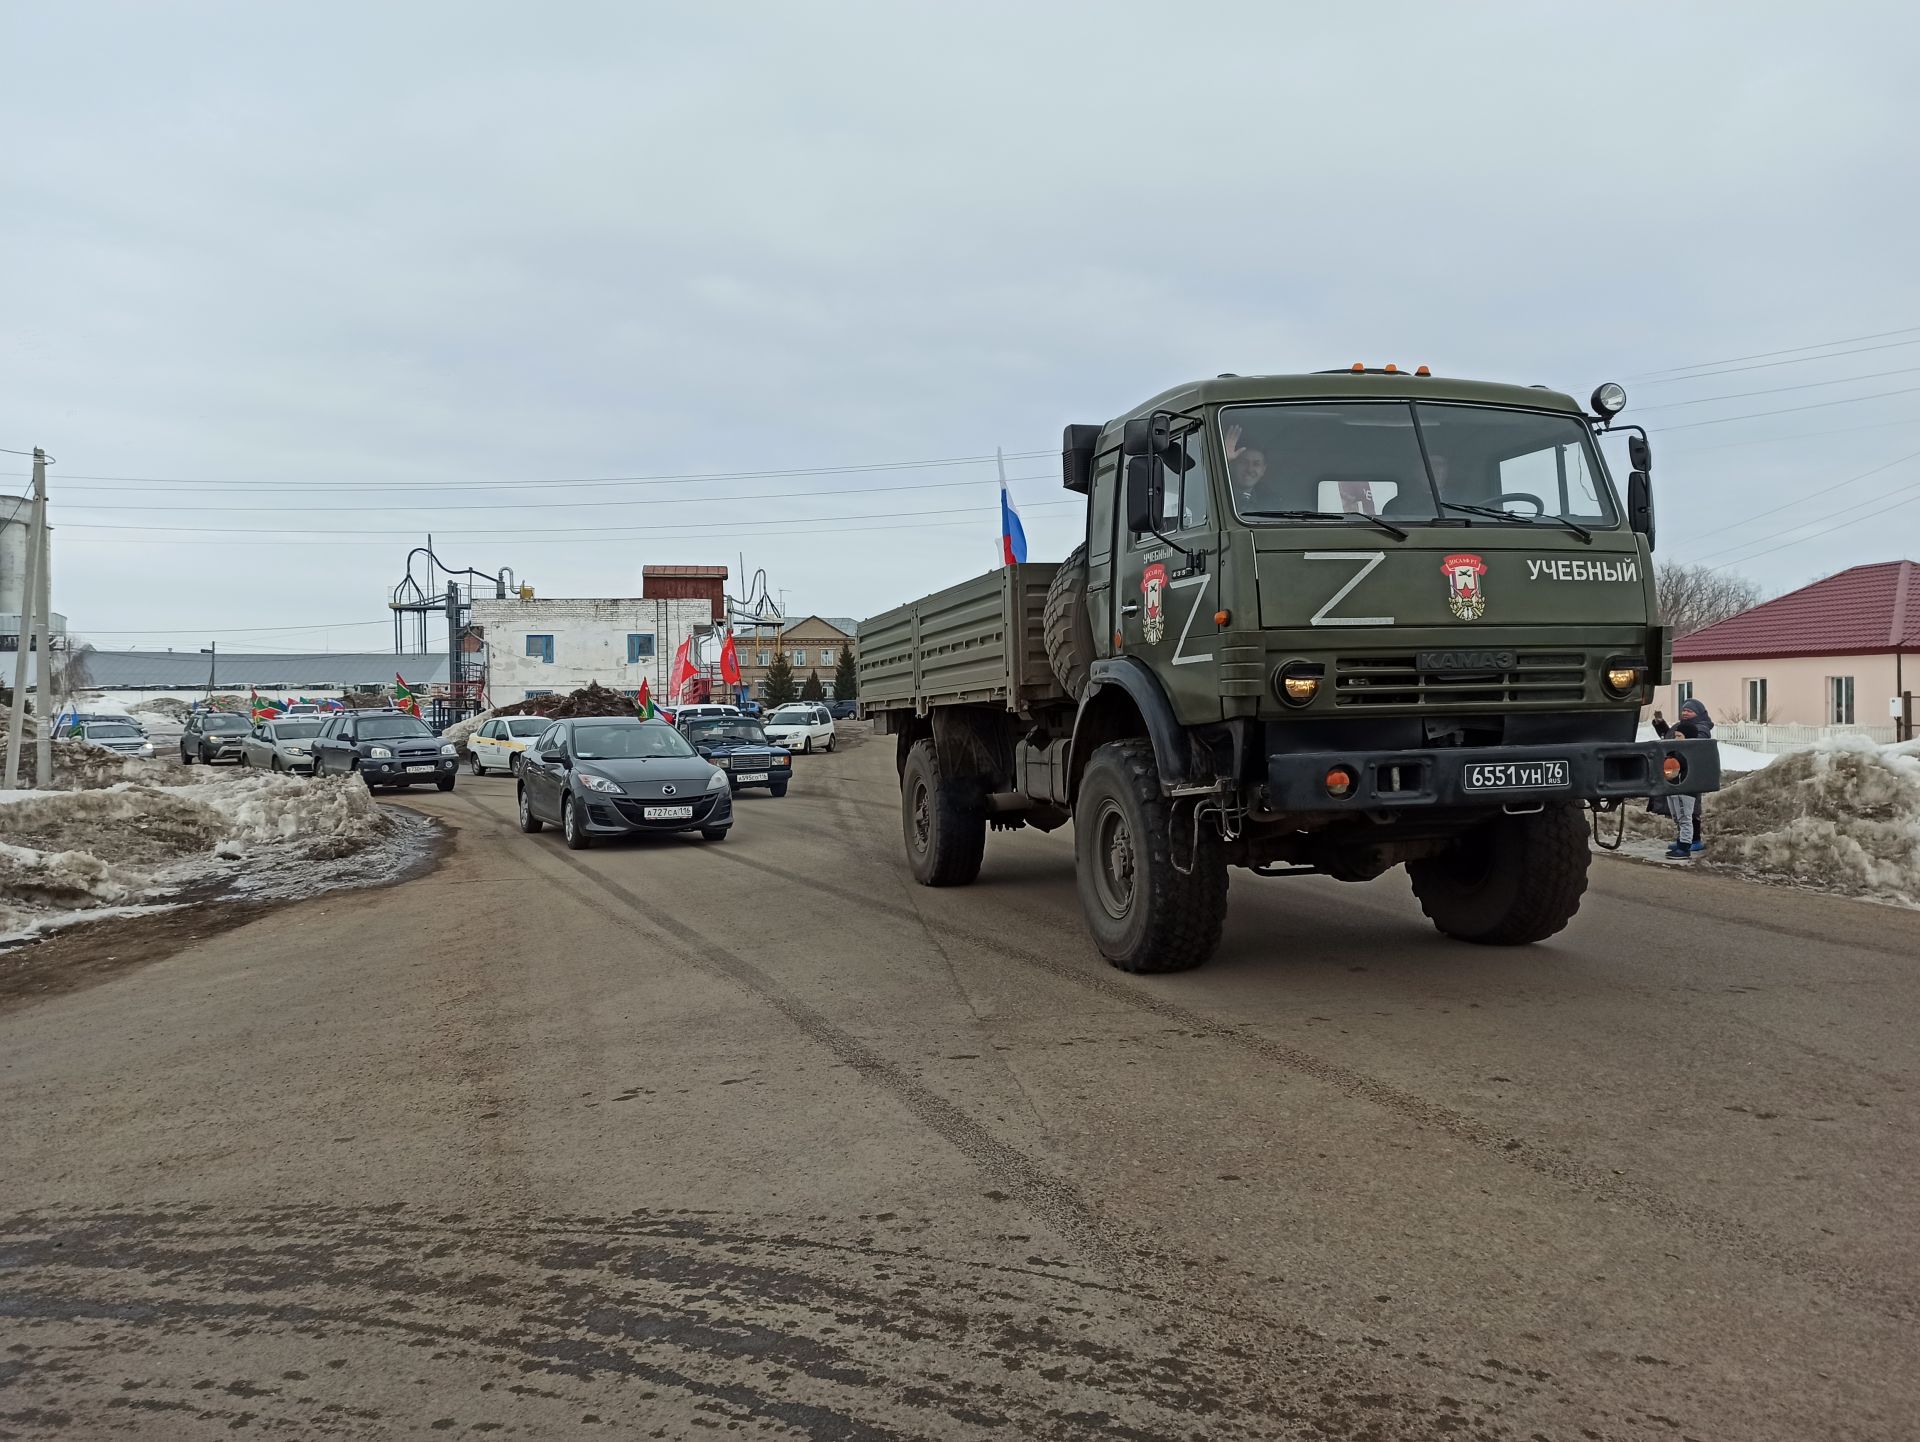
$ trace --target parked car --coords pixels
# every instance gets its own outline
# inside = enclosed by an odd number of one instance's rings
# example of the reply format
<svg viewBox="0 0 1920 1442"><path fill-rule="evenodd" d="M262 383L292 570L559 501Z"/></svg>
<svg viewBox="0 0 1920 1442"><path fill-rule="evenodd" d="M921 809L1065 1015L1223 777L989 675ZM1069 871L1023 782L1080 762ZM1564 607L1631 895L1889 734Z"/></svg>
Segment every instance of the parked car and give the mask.
<svg viewBox="0 0 1920 1442"><path fill-rule="evenodd" d="M858 700L850 699L837 699L827 703L829 714L834 720L852 719L856 717L858 708Z"/></svg>
<svg viewBox="0 0 1920 1442"><path fill-rule="evenodd" d="M800 702L782 705L765 721L765 732L770 742L807 753L820 749L832 752L835 744L835 723L827 708L819 703Z"/></svg>
<svg viewBox="0 0 1920 1442"><path fill-rule="evenodd" d="M766 787L776 798L786 795L791 777L791 752L784 747L772 745L759 723L743 715L684 718L677 727L701 755L724 769L735 792L746 787Z"/></svg>
<svg viewBox="0 0 1920 1442"><path fill-rule="evenodd" d="M477 776L493 771L516 772L523 752L552 722L547 718L536 715L518 715L490 719L467 739L470 771Z"/></svg>
<svg viewBox="0 0 1920 1442"><path fill-rule="evenodd" d="M155 750L151 740L136 726L129 722L101 720L81 721L75 728L74 735L87 744L124 755L148 758L154 757Z"/></svg>
<svg viewBox="0 0 1920 1442"><path fill-rule="evenodd" d="M718 716L737 716L741 714L739 708L731 704L721 703L696 703L680 706L674 713L673 724L679 725L696 718Z"/></svg>
<svg viewBox="0 0 1920 1442"><path fill-rule="evenodd" d="M325 723L318 716L305 719L281 719L262 721L247 735L242 744L241 764L261 767L276 772L312 773L315 765L311 746Z"/></svg>
<svg viewBox="0 0 1920 1442"><path fill-rule="evenodd" d="M314 703L301 702L289 705L282 713L283 718L295 719L305 717L322 717L325 713L324 708Z"/></svg>
<svg viewBox="0 0 1920 1442"><path fill-rule="evenodd" d="M444 792L454 789L458 759L455 744L442 741L422 720L394 709L348 711L329 718L311 744L316 775L359 773L371 789L383 787L405 788L430 782Z"/></svg>
<svg viewBox="0 0 1920 1442"><path fill-rule="evenodd" d="M182 764L227 762L240 764L242 744L250 729L250 723L246 717L231 712L197 712L188 717L180 742L180 755Z"/></svg>
<svg viewBox="0 0 1920 1442"><path fill-rule="evenodd" d="M520 830L536 834L548 823L558 824L567 847L584 850L597 837L698 830L704 839L717 842L726 836L733 820L731 794L726 772L704 759L678 731L663 722L628 717L555 720L524 754L517 781Z"/></svg>

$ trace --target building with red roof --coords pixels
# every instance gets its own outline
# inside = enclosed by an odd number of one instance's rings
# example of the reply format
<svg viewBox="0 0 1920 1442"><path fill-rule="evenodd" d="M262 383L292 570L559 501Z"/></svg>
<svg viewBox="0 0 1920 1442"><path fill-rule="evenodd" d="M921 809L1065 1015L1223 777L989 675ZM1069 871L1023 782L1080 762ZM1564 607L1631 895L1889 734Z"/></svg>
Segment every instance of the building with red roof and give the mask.
<svg viewBox="0 0 1920 1442"><path fill-rule="evenodd" d="M1885 727L1892 721L1891 702L1920 685L1920 564L1904 560L1855 566L1674 641L1673 685L1660 688L1656 698L1670 720L1682 700L1698 698L1718 720L1825 726Z"/></svg>

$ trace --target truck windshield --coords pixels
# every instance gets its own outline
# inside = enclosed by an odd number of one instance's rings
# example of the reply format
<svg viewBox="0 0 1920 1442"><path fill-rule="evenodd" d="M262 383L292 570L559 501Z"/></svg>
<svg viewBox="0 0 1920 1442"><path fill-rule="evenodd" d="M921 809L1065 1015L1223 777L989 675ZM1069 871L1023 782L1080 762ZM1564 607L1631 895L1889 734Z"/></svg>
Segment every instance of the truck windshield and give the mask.
<svg viewBox="0 0 1920 1442"><path fill-rule="evenodd" d="M1476 509L1499 513L1479 520L1562 518L1601 528L1616 524L1612 498L1586 425L1577 417L1459 404L1386 401L1281 403L1224 408L1219 421L1234 511L1252 524L1285 524L1259 518L1261 512L1357 513L1403 524L1476 521Z"/></svg>

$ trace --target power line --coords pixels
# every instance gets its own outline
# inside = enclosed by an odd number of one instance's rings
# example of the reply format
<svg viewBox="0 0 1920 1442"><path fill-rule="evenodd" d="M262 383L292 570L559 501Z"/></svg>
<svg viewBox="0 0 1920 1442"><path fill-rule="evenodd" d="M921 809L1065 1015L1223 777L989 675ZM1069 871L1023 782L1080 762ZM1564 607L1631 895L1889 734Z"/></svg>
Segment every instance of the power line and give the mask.
<svg viewBox="0 0 1920 1442"><path fill-rule="evenodd" d="M380 620L286 626L263 626L227 629L187 628L165 629L136 629L90 626L73 628L89 636L172 635L205 636L246 635L262 635L292 632L325 631L374 627L390 627L393 621L389 618Z"/></svg>
<svg viewBox="0 0 1920 1442"><path fill-rule="evenodd" d="M1791 359L1769 361L1754 365L1730 366L1701 371L1693 374L1657 380L1638 379L1633 384L1654 386L1679 384L1712 376L1811 363L1863 353L1920 345L1920 337L1878 345L1858 347Z"/></svg>
<svg viewBox="0 0 1920 1442"><path fill-rule="evenodd" d="M1828 513L1828 515L1792 525L1786 528L1706 553L1696 559L1706 560L1786 536L1827 519L1880 504L1895 496L1904 495L1910 491L1920 490L1920 481L1913 481L1882 494ZM1879 511L1870 511L1869 515L1879 514Z"/></svg>
<svg viewBox="0 0 1920 1442"><path fill-rule="evenodd" d="M847 465L780 469L645 475L641 476L552 478L509 481L438 482L331 481L271 483L255 480L198 480L191 478L63 475L63 486L76 482L115 482L141 486L164 485L184 489L304 489L323 484L330 490L406 490L414 492L448 490L481 490L638 485L703 484L711 482L927 469L995 463L995 455ZM1033 459L1058 454L1050 449L1006 453L1005 459Z"/></svg>
<svg viewBox="0 0 1920 1442"><path fill-rule="evenodd" d="M1752 514L1740 520L1694 536L1680 543L1684 545L1695 544L1709 537L1750 524L1755 521L1830 494L1910 461L1920 458L1920 450L1868 470L1847 480L1806 493L1779 506ZM1770 537L1763 537L1723 549L1732 550Z"/></svg>
<svg viewBox="0 0 1920 1442"><path fill-rule="evenodd" d="M1920 387L1908 387L1902 389L1793 407L1780 407L1767 411L1659 427L1648 429L1653 434L1665 434L1680 430L1731 423L1739 421L1868 401L1919 392Z"/></svg>
<svg viewBox="0 0 1920 1442"><path fill-rule="evenodd" d="M1748 563L1763 556L1872 519L1891 511L1920 502L1920 494L1915 494L1907 499L1862 516L1857 517L1761 551L1750 554L1708 569L1714 571ZM1920 489L1920 482L1904 489Z"/></svg>
<svg viewBox="0 0 1920 1442"><path fill-rule="evenodd" d="M1628 381L1643 381L1684 371L1694 371L1710 366L1727 365L1814 350L1823 350L1836 346L1883 339L1893 336L1909 335L1920 331L1920 325L1876 333L1794 346L1763 352L1677 366L1629 377Z"/></svg>
<svg viewBox="0 0 1920 1442"><path fill-rule="evenodd" d="M904 485L769 492L727 496L693 496L584 501L485 502L489 509L523 509L592 508L678 504L724 504L741 501L784 500L814 496L838 496L892 493L963 487L997 485L996 479L983 477L950 482L924 482ZM66 507L90 510L232 513L233 505L140 505L67 503ZM433 509L427 505L371 506L355 504L355 514L378 512L416 513ZM280 506L258 509L265 514L299 513L309 511L332 512L338 508L320 504L308 506ZM1008 477L1010 482L1058 480L1053 474Z"/></svg>
<svg viewBox="0 0 1920 1442"><path fill-rule="evenodd" d="M1782 393L1826 386L1846 384L1862 381L1920 372L1920 366L1847 377L1805 382L1741 393L1731 393L1638 407L1639 412L1653 411L1714 403L1721 401Z"/></svg>
<svg viewBox="0 0 1920 1442"><path fill-rule="evenodd" d="M1771 444L1782 444L1793 441L1920 424L1920 416L1905 419L1871 423L1865 425L1830 429L1812 432L1796 432L1781 436L1768 436L1704 446L1679 446L1669 454L1694 455L1722 449Z"/></svg>

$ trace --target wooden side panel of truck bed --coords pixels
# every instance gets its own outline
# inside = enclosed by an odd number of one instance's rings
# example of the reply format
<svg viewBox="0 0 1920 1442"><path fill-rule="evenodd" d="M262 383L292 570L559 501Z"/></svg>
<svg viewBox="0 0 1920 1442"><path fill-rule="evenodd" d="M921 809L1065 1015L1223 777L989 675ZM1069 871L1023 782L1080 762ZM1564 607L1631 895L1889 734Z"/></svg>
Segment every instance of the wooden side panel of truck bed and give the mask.
<svg viewBox="0 0 1920 1442"><path fill-rule="evenodd" d="M1058 564L1028 563L990 572L865 621L859 627L860 698L864 712L909 709L922 713L937 705L998 704L1020 712L1047 703L1066 704L1045 655L1042 620L1045 598Z"/></svg>

